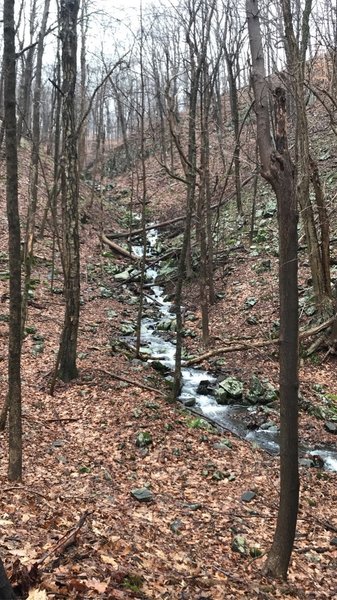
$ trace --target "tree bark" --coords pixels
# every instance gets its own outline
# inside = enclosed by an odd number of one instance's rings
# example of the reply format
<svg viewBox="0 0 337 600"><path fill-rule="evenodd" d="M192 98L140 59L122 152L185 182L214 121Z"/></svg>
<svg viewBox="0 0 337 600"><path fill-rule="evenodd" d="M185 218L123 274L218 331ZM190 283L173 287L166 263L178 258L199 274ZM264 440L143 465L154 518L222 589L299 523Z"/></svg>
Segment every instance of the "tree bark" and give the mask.
<svg viewBox="0 0 337 600"><path fill-rule="evenodd" d="M79 0L62 0L60 14L62 53L62 62L63 82L62 86L63 104L62 109L63 145L61 161L61 185L63 240L63 258L65 309L65 314L59 352L59 378L67 382L77 377L77 343L79 322L80 290L79 223L78 208L79 186L77 140L75 118L75 98L77 43L77 18L79 7Z"/></svg>
<svg viewBox="0 0 337 600"><path fill-rule="evenodd" d="M14 0L4 0L3 20L4 24L4 102L6 149L6 188L7 212L9 235L9 261L10 281L9 288L10 294L8 376L9 435L9 480L20 480L22 476L22 433L21 410L21 275L21 250L20 225L18 203L18 170L17 147L16 112L16 80L15 45Z"/></svg>
<svg viewBox="0 0 337 600"><path fill-rule="evenodd" d="M279 256L280 335L279 362L280 398L280 501L276 528L273 543L266 562L266 572L276 577L286 578L295 535L299 497L298 451L298 294L297 271L297 207L294 169L288 149L286 131L286 99L284 90L280 87L275 90L275 148L272 142L268 106L268 88L266 84L262 41L259 18L259 9L257 0L246 0L246 7L252 63L252 81L257 119L257 136L263 177L270 183L277 197L280 251Z"/></svg>
<svg viewBox="0 0 337 600"><path fill-rule="evenodd" d="M49 11L50 0L45 0L44 9L41 26L38 38L37 51L37 57L35 77L35 84L33 100L33 115L32 138L32 154L31 163L32 171L30 191L31 196L28 210L26 230L24 254L25 272L24 290L22 302L22 336L23 334L26 319L28 296L31 274L34 244L36 213L38 201L39 181L39 163L40 141L40 113L42 82L42 66L44 46L44 39L46 31Z"/></svg>

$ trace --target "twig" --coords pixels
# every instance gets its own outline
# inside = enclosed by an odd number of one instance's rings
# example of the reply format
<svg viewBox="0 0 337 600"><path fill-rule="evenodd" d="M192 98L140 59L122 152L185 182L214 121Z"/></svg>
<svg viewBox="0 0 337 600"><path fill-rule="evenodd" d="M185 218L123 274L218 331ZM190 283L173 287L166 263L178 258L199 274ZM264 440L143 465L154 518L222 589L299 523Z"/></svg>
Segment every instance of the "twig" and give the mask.
<svg viewBox="0 0 337 600"><path fill-rule="evenodd" d="M83 515L80 518L76 526L69 531L64 534L54 547L42 556L36 563L38 565L45 563L47 559L54 555L58 551L61 553L65 551L66 548L75 543L78 534L80 530L83 526L87 518L91 514L89 511L85 511Z"/></svg>
<svg viewBox="0 0 337 600"><path fill-rule="evenodd" d="M300 554L304 554L308 552L313 551L319 553L324 553L332 550L334 548L327 546L306 546L308 547L300 548L294 548L294 551Z"/></svg>
<svg viewBox="0 0 337 600"><path fill-rule="evenodd" d="M97 368L99 371L119 381L125 382L130 384L131 385L156 393L156 394L161 396L166 397L166 394L157 389L150 386L145 385L136 381L117 375L114 373L101 368Z"/></svg>
<svg viewBox="0 0 337 600"><path fill-rule="evenodd" d="M327 521L322 521L318 518L316 519L319 524L326 529L335 533L337 533L337 527L336 527L329 522Z"/></svg>
<svg viewBox="0 0 337 600"><path fill-rule="evenodd" d="M2 491L6 492L11 491L24 491L29 494L39 496L45 500L51 502L50 498L47 497L41 493L37 491L30 488L28 490L27 486L21 486L12 486L4 488L3 489Z"/></svg>
<svg viewBox="0 0 337 600"><path fill-rule="evenodd" d="M70 418L60 418L48 419L44 421L45 423L62 422L75 422L81 420L81 418L80 417L76 418L72 418L68 417Z"/></svg>

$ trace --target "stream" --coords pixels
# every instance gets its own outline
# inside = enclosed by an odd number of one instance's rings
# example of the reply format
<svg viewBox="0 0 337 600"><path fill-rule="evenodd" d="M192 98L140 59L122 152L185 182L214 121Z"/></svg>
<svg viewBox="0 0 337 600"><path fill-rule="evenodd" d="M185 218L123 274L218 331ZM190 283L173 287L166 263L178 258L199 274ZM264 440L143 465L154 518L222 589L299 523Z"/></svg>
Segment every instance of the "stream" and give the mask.
<svg viewBox="0 0 337 600"><path fill-rule="evenodd" d="M256 406L228 405L219 405L213 395L204 395L196 392L201 381L208 381L213 385L218 379L203 369L182 367L182 387L180 399L183 405L191 398L195 398L196 402L193 410L211 419L221 427L261 448L270 454L279 454L279 432L275 426L268 429L259 428L252 430L245 423L243 418L247 413L254 414L257 410ZM149 356L149 360L158 361L172 373L175 363L175 344L174 337L166 331L162 331L157 327L163 320L172 320L172 303L165 299L165 290L155 282L158 275L158 268L149 267L146 271L147 280L150 284L151 298L148 294L145 298L144 310L145 314L142 320L141 335L141 343ZM300 444L300 451L301 463L305 466L320 466L329 471L337 471L337 451L325 447L305 447ZM155 256L158 234L155 230L149 230L148 235L148 256ZM142 257L142 247L134 244L131 250L138 256ZM147 307L155 308L156 316L146 316ZM313 463L309 456L315 457Z"/></svg>

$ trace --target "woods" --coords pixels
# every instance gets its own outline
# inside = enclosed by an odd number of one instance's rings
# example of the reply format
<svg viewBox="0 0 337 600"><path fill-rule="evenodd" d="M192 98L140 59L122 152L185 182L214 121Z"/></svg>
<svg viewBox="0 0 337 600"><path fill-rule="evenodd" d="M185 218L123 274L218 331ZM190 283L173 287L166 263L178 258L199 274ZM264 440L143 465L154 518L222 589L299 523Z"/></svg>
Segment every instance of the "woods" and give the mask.
<svg viewBox="0 0 337 600"><path fill-rule="evenodd" d="M4 0L0 87L1 151L0 344L2 487L0 598L246 598L303 597L301 588L322 599L336 597L333 571L337 524L332 510L337 462L337 418L335 361L336 341L336 93L337 20L332 3L249 0L240 6L230 0L191 0L113 9L103 1L74 0Z"/></svg>

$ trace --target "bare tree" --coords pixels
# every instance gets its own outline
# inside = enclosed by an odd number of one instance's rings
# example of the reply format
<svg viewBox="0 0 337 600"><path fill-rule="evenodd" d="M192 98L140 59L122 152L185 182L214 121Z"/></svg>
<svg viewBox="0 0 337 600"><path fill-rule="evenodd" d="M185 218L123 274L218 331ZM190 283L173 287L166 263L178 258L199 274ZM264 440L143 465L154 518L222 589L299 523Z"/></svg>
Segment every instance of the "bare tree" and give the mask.
<svg viewBox="0 0 337 600"><path fill-rule="evenodd" d="M9 313L9 344L8 367L8 396L9 418L9 480L20 480L22 476L22 433L21 410L21 268L20 225L18 203L18 173L16 111L16 86L14 0L5 0L3 16L4 28L4 105L6 148L6 191L9 238L10 303Z"/></svg>
<svg viewBox="0 0 337 600"><path fill-rule="evenodd" d="M306 0L303 9L303 14L298 10L295 20L295 24L290 0L281 0L285 32L285 47L287 59L287 65L290 76L289 81L295 101L296 111L296 155L298 198L306 237L314 291L317 308L323 316L331 312L331 292L329 246L329 224L322 187L318 186L319 180L319 174L310 151L309 133L306 109L304 81L305 83L306 55L310 33L309 20L312 8L312 0ZM311 177L312 178L318 215L318 223L315 222L315 208L309 194Z"/></svg>
<svg viewBox="0 0 337 600"><path fill-rule="evenodd" d="M42 86L42 69L44 46L44 39L46 31L49 12L50 0L45 0L40 31L38 36L34 94L33 97L33 107L32 142L32 156L31 161L32 165L30 193L30 201L28 209L24 250L25 278L24 291L22 303L22 335L24 329L28 296L31 274L34 244L35 227L36 213L38 201L39 181L40 124L40 113Z"/></svg>
<svg viewBox="0 0 337 600"><path fill-rule="evenodd" d="M59 377L64 381L69 381L77 377L77 343L79 320L80 294L80 262L78 209L79 193L78 158L77 144L78 140L75 117L76 111L76 100L75 96L76 82L77 37L77 18L79 7L79 0L61 0L60 11L60 31L62 46L62 73L63 77L62 86L62 154L60 162L61 177L62 223L63 246L62 259L64 278L65 314L59 350Z"/></svg>
<svg viewBox="0 0 337 600"><path fill-rule="evenodd" d="M279 243L280 346L279 350L280 378L280 499L277 523L272 546L267 559L266 571L273 576L286 578L295 535L299 497L298 449L298 293L297 270L297 203L295 183L295 173L288 148L286 130L286 104L285 93L282 88L277 88L274 93L275 109L275 147L272 140L268 104L268 87L266 82L262 39L259 18L259 9L257 0L246 0L246 7L252 63L252 82L257 120L257 136L261 165L261 174L272 187L276 195L278 205Z"/></svg>

